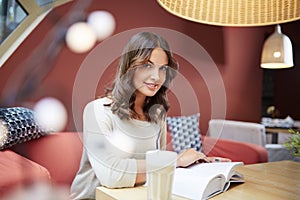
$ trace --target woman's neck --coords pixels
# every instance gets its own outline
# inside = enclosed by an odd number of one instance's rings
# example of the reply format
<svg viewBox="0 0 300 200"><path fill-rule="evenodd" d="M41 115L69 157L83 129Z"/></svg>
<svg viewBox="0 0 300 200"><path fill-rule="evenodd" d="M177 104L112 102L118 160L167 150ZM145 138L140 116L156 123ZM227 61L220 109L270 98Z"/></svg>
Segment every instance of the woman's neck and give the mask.
<svg viewBox="0 0 300 200"><path fill-rule="evenodd" d="M146 97L147 96L136 94L136 96L134 106L134 110L138 115L138 119L143 120L147 119L146 118L143 110L144 104Z"/></svg>

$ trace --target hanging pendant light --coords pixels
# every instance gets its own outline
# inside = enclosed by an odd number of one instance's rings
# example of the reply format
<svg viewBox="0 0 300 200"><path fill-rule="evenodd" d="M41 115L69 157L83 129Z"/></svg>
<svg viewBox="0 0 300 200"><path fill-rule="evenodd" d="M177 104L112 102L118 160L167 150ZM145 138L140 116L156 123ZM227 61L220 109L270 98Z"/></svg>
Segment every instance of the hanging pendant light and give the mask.
<svg viewBox="0 0 300 200"><path fill-rule="evenodd" d="M290 40L286 35L282 34L280 25L276 25L275 32L267 38L264 44L262 52L261 63L261 67L263 68L272 69L276 69L293 67L293 53L292 44Z"/></svg>
<svg viewBox="0 0 300 200"><path fill-rule="evenodd" d="M280 24L287 22L295 21L300 19L300 8L299 10L300 0L157 0L158 4L170 13L181 18L192 21L211 25L224 26L248 27L251 26L262 26Z"/></svg>

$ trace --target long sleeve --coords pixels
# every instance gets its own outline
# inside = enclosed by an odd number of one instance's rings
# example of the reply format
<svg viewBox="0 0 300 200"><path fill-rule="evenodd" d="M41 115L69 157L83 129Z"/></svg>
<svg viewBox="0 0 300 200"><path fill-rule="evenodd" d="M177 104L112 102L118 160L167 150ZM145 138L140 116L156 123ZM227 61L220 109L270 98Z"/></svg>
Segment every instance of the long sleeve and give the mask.
<svg viewBox="0 0 300 200"><path fill-rule="evenodd" d="M162 150L166 150L167 136L167 130L166 121L164 121L161 125L160 141L159 142L161 151Z"/></svg>
<svg viewBox="0 0 300 200"><path fill-rule="evenodd" d="M84 145L86 153L95 174L100 181L100 184L105 186L114 188L121 187L130 187L134 186L135 182L136 174L137 169L136 160L131 158L130 152L126 152L126 149L121 149L117 142L123 143L127 141L121 141L119 137L115 139L115 135L113 132L113 123L112 118L97 104L88 104L85 109L83 118L84 120Z"/></svg>
<svg viewBox="0 0 300 200"><path fill-rule="evenodd" d="M111 112L110 107L104 106L104 104L108 103L106 98L102 98L91 102L85 107L83 117L83 152L79 169L73 182L71 188L71 199L77 199L94 198L96 187L101 185L112 188L131 187L135 185L137 170L137 159L145 159L145 154L148 150L152 150L165 146L165 141L166 133L159 124L136 120L122 120Z"/></svg>

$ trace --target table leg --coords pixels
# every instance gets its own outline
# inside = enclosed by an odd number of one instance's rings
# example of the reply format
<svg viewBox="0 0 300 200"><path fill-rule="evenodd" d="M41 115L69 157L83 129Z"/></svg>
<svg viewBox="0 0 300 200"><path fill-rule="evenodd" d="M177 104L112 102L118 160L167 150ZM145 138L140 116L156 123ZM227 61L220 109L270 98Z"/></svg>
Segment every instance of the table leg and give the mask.
<svg viewBox="0 0 300 200"><path fill-rule="evenodd" d="M278 133L272 133L272 142L271 140L272 144L278 144Z"/></svg>

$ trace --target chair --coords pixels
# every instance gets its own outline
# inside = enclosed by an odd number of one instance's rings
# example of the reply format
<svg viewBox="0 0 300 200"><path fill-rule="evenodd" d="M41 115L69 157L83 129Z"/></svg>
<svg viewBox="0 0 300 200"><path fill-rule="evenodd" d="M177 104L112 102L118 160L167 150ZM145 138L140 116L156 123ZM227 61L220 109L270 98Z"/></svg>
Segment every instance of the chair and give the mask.
<svg viewBox="0 0 300 200"><path fill-rule="evenodd" d="M266 135L265 126L261 124L257 123L240 121L229 120L219 119L211 119L209 122L208 135L213 138L225 139L255 144L259 145L265 148L268 152L268 158L269 162L277 161L282 160L292 159L293 156L291 154L283 145L279 144L267 144L266 139Z"/></svg>

